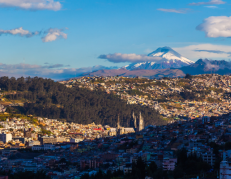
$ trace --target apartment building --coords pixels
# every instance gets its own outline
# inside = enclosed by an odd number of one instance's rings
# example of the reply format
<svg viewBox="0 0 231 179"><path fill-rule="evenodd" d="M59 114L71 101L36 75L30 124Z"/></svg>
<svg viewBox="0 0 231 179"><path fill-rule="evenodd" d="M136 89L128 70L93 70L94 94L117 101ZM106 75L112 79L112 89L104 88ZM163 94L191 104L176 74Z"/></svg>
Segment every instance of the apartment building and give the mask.
<svg viewBox="0 0 231 179"><path fill-rule="evenodd" d="M175 166L177 162L177 158L164 158L163 161L163 170L169 170L173 171L175 168Z"/></svg>

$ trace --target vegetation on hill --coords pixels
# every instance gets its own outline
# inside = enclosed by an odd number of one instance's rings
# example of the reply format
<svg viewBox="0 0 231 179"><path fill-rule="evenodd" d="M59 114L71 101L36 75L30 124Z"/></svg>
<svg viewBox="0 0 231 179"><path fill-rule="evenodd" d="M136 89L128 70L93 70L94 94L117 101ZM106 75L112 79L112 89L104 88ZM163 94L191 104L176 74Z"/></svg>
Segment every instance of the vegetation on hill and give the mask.
<svg viewBox="0 0 231 179"><path fill-rule="evenodd" d="M119 115L122 126L130 126L132 112L134 111L137 117L141 111L146 125L152 124L161 125L166 123L166 121L162 120L158 112L147 107L143 107L138 105L129 105L124 101L113 95L109 95L102 91L92 91L76 87L72 88L68 88L64 85L49 79L37 78L39 77L31 78L22 78L14 79L16 78L0 77L0 87L6 95L5 97L11 100L17 100L24 101L24 105L15 107L18 111L16 111L26 115L30 114L38 116L56 119L64 119L71 122L86 124L94 122L97 124L107 124L112 126L116 126L118 115Z"/></svg>

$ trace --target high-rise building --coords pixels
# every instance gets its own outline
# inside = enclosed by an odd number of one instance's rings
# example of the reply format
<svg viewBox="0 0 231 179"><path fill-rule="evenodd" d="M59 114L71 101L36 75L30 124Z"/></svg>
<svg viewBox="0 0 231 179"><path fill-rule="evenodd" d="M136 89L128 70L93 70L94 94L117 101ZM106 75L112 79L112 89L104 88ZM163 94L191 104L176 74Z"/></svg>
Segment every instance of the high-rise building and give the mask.
<svg viewBox="0 0 231 179"><path fill-rule="evenodd" d="M223 161L221 161L220 166L220 179L230 179L231 177L231 168L230 164L226 159L226 152L223 152Z"/></svg>
<svg viewBox="0 0 231 179"><path fill-rule="evenodd" d="M3 132L4 133L0 134L0 141L5 142L3 143L7 143L12 140L12 134L7 134Z"/></svg>

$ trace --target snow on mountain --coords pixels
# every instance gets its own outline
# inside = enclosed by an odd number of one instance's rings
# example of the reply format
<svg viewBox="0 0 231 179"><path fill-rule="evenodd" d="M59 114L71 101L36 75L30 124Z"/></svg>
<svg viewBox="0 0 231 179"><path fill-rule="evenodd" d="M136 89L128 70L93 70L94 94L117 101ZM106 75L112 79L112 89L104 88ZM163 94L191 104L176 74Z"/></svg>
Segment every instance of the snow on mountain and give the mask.
<svg viewBox="0 0 231 179"><path fill-rule="evenodd" d="M153 69L158 69L175 68L179 68L193 64L194 62L182 56L178 53L169 47L161 47L163 48L159 48L146 56L160 57L163 59L157 62L151 62L135 63L122 67L128 70L144 69L148 70Z"/></svg>

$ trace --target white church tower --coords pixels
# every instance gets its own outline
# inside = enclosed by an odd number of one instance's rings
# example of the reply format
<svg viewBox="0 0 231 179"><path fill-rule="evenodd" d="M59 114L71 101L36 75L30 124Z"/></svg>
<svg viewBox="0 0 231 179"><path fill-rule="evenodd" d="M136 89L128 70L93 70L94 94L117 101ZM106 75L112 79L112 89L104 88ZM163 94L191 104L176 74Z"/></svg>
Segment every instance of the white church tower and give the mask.
<svg viewBox="0 0 231 179"><path fill-rule="evenodd" d="M143 130L144 128L144 120L141 114L141 113L140 111L139 122L139 131Z"/></svg>

